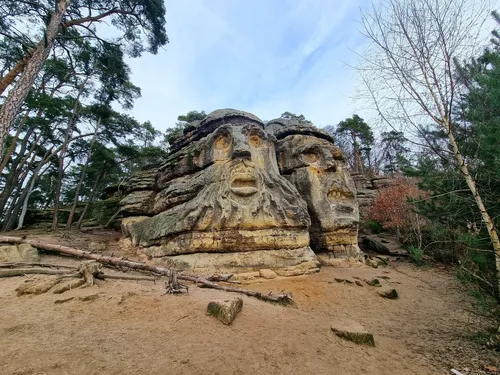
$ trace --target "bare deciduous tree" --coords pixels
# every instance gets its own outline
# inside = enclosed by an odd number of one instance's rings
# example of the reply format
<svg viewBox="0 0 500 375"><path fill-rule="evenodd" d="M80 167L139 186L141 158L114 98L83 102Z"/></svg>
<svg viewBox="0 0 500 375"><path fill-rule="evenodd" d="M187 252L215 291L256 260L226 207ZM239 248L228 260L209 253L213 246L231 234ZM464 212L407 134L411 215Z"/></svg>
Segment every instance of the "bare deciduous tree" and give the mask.
<svg viewBox="0 0 500 375"><path fill-rule="evenodd" d="M461 88L455 74L455 61L467 61L478 54L481 47L480 38L483 25L489 14L490 9L488 0L383 0L362 16L362 30L368 41L359 71L368 97L372 102L383 121L392 127L402 129L410 136L420 134L422 125L432 123L439 129L446 132L449 148L433 150L453 157L473 196L487 228L496 257L497 274L500 287L500 244L497 231L478 191L474 177L470 174L467 162L461 153L455 137L455 111Z"/></svg>

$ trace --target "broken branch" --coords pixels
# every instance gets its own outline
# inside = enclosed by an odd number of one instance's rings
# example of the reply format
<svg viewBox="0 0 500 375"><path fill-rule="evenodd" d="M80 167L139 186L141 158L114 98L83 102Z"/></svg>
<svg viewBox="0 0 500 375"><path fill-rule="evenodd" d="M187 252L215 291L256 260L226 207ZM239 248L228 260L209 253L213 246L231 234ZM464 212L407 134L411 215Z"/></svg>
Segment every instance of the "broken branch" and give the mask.
<svg viewBox="0 0 500 375"><path fill-rule="evenodd" d="M23 276L29 274L35 274L58 275L66 275L70 276L67 270L58 270L46 268L26 268L22 269L4 269L0 270L0 278L19 276ZM71 276L77 275L80 276L80 274L71 274Z"/></svg>

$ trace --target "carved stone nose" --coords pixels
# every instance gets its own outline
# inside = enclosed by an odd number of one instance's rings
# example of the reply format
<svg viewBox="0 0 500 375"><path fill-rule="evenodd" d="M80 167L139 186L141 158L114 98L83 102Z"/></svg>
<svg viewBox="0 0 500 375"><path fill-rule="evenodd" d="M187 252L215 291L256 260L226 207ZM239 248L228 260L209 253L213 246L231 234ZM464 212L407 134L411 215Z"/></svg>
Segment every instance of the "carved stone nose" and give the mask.
<svg viewBox="0 0 500 375"><path fill-rule="evenodd" d="M337 167L335 160L332 158L327 158L326 161L326 168L325 170L329 172L334 172L336 171Z"/></svg>
<svg viewBox="0 0 500 375"><path fill-rule="evenodd" d="M233 155L232 153L233 158L250 158L251 156L251 154L250 149L242 148L237 148L233 150Z"/></svg>
<svg viewBox="0 0 500 375"><path fill-rule="evenodd" d="M232 157L235 158L250 158L251 156L251 152L247 137L242 134L236 131L233 135L233 144Z"/></svg>

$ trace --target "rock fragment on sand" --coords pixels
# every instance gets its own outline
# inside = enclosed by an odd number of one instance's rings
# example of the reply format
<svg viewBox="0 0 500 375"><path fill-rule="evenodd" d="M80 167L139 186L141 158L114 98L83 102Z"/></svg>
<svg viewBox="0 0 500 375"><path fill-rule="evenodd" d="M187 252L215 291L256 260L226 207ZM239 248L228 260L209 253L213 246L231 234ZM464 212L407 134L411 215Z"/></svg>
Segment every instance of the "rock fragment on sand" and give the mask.
<svg viewBox="0 0 500 375"><path fill-rule="evenodd" d="M243 305L243 301L240 297L232 300L218 301L213 301L208 304L207 309L207 314L215 317L223 323L227 325L231 324L242 309Z"/></svg>
<svg viewBox="0 0 500 375"><path fill-rule="evenodd" d="M385 290L379 291L378 293L381 297L389 299L398 299L399 297L399 295L396 289L387 289Z"/></svg>
<svg viewBox="0 0 500 375"><path fill-rule="evenodd" d="M365 280L368 285L374 287L380 287L382 286L380 282L377 278L372 278L374 279L366 280Z"/></svg>
<svg viewBox="0 0 500 375"><path fill-rule="evenodd" d="M272 279L276 278L277 274L273 270L267 269L262 269L259 271L260 277L267 279Z"/></svg>
<svg viewBox="0 0 500 375"><path fill-rule="evenodd" d="M341 318L337 320L331 324L331 330L339 337L346 340L362 345L375 346L374 338L373 334L369 332L359 323L355 321L348 319Z"/></svg>

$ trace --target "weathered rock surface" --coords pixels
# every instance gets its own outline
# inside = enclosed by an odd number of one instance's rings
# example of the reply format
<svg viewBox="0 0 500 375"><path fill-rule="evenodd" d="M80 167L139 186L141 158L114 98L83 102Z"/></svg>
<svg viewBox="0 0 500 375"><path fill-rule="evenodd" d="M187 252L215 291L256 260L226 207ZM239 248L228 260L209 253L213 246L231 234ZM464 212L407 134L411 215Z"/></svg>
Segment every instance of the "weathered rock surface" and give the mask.
<svg viewBox="0 0 500 375"><path fill-rule="evenodd" d="M339 259L359 259L360 252L357 242L357 223L359 216L354 184L347 171L344 157L329 135L318 129L285 120L275 121L266 127L262 121L252 114L232 109L212 111L204 120L189 125L172 137L170 154L156 167L132 176L125 184L126 195L120 203L123 211L122 232L136 245L146 248L148 256L171 263L184 270L208 270L222 272L241 272L268 269L280 275L294 275L316 272L319 265L311 247L317 252L327 252ZM279 152L279 166L276 151L277 145ZM277 143L275 134L281 139Z"/></svg>
<svg viewBox="0 0 500 375"><path fill-rule="evenodd" d="M5 244L0 244L0 262L35 262L39 261L39 254L37 249L28 244L10 245Z"/></svg>
<svg viewBox="0 0 500 375"><path fill-rule="evenodd" d="M139 215L145 215L152 214L153 210L154 200L155 195L153 191L143 190L131 192L127 195L121 200L120 205L124 214Z"/></svg>
<svg viewBox="0 0 500 375"><path fill-rule="evenodd" d="M379 254L388 255L392 254L391 253L390 249L384 244L380 241L373 237L369 236L364 236L362 240L363 246L364 244L367 248L376 252Z"/></svg>
<svg viewBox="0 0 500 375"><path fill-rule="evenodd" d="M273 271L269 269L262 269L258 271L260 272L259 273L260 277L267 279L272 279L276 278L277 275L276 272Z"/></svg>
<svg viewBox="0 0 500 375"><path fill-rule="evenodd" d="M101 252L106 250L107 246L105 242L90 242L88 245L88 250L91 252Z"/></svg>
<svg viewBox="0 0 500 375"><path fill-rule="evenodd" d="M18 296L29 294L33 294L38 295L47 292L61 281L61 279L53 277L55 278L51 278L35 279L29 280L21 284L16 290Z"/></svg>
<svg viewBox="0 0 500 375"><path fill-rule="evenodd" d="M316 269L319 265L314 254L309 247L305 247L297 249L269 250L262 250L235 252L219 253L201 253L185 254L174 256L163 256L161 251L159 258L155 247L152 247L147 250L149 256L154 258L158 263L173 267L179 270L185 271L189 270L198 274L207 275L212 275L214 272L219 273L236 273L253 271L258 273L264 267L271 269L276 273L278 268L287 271L294 270L295 274L302 274L311 269Z"/></svg>
<svg viewBox="0 0 500 375"><path fill-rule="evenodd" d="M380 287L382 286L379 280L380 279L374 278L373 279L367 280L366 279L366 283L370 286L376 287Z"/></svg>
<svg viewBox="0 0 500 375"><path fill-rule="evenodd" d="M207 314L215 317L222 322L227 325L231 324L234 320L243 307L243 300L240 298L235 298L237 299L222 301L213 301L208 304L207 309Z"/></svg>
<svg viewBox="0 0 500 375"><path fill-rule="evenodd" d="M387 290L382 290L378 292L379 295L384 298L391 299L397 299L399 298L399 294L396 289L385 289Z"/></svg>
<svg viewBox="0 0 500 375"><path fill-rule="evenodd" d="M285 176L298 190L302 198L306 201L312 224L309 229L312 249L317 253L326 252L333 254L335 258L356 258L360 256L360 252L357 242L357 227L359 220L359 211L356 199L356 189L353 181L348 172L345 158L339 148L335 146L332 138L327 133L309 125L290 125L279 119L268 122L266 127L271 128L278 141L278 162L281 174Z"/></svg>
<svg viewBox="0 0 500 375"><path fill-rule="evenodd" d="M340 258L335 257L333 253L320 253L315 255L316 256L320 264L324 266L338 267L340 268L353 267L359 267L365 264L364 260L360 257Z"/></svg>
<svg viewBox="0 0 500 375"><path fill-rule="evenodd" d="M339 337L346 340L359 344L371 346L375 346L375 343L373 334L367 331L362 325L355 321L345 318L340 318L331 324L331 330Z"/></svg>
<svg viewBox="0 0 500 375"><path fill-rule="evenodd" d="M357 200L359 204L360 212L364 214L379 194L379 190L383 189L390 186L393 180L389 177L385 176L375 176L370 179L361 174L353 174L352 176L357 192Z"/></svg>

